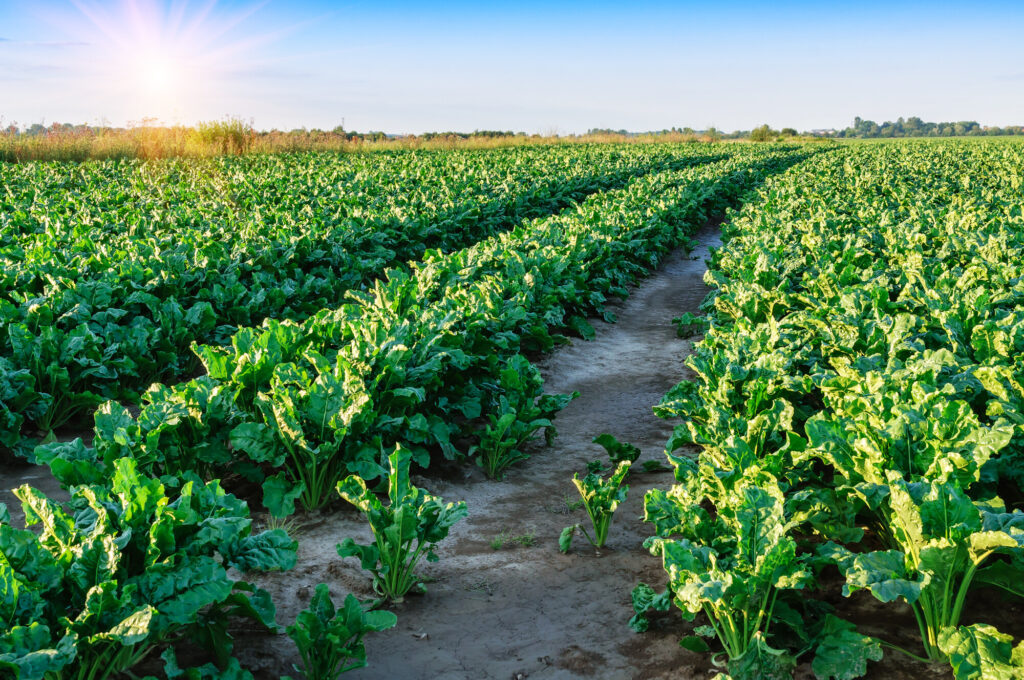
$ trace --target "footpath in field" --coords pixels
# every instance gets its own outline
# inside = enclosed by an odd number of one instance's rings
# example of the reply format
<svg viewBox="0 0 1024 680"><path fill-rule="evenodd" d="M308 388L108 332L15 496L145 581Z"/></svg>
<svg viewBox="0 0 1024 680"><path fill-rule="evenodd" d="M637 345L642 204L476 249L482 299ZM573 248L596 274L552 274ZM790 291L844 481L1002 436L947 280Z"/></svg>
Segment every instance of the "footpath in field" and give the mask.
<svg viewBox="0 0 1024 680"><path fill-rule="evenodd" d="M428 579L428 593L397 605L398 627L366 638L369 666L346 676L354 678L452 679L565 678L705 678L707 661L678 647L682 623L641 636L629 630L630 590L639 581L662 582L660 563L641 547L650 530L640 520L643 493L651 486L669 484L670 472L633 475L628 502L616 513L607 547L599 555L581 538L567 556L558 552L558 535L565 525L588 521L584 511L568 508L579 497L570 479L574 471L585 472L586 461L607 456L591 439L604 431L642 448L644 460L659 460L672 426L654 416L650 407L689 371L682 365L691 343L677 338L671 319L685 311L695 312L708 290L702 280L709 246L718 245L718 226L707 225L696 236L698 245L690 255L678 250L622 304L615 307L618 324L595 323L598 335L593 342L576 341L540 362L549 393L581 392L556 420L559 433L553 448L535 447L532 459L511 469L503 482L488 481L477 469L460 469L456 479L424 478L413 481L450 501L465 500L471 513L439 548L440 562L424 565L421 571ZM271 575L263 585L273 592L279 620L290 620L307 604L312 583L327 582L336 596L351 590L364 598L372 595L355 559L341 560L334 545L348 535L366 539L362 518L344 511L329 514L299 531L299 563L294 572ZM268 647L265 639L246 642L246 664L267 679L287 671L289 649L283 637ZM506 545L496 550L492 543L503 538Z"/></svg>

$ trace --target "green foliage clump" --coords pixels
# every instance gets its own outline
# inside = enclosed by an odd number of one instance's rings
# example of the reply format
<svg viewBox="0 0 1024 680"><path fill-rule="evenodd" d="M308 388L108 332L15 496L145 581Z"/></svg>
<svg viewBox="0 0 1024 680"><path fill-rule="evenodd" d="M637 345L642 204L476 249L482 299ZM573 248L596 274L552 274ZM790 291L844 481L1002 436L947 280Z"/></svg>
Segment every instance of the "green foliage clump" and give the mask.
<svg viewBox="0 0 1024 680"><path fill-rule="evenodd" d="M439 498L411 485L409 475L412 453L399 447L389 456L390 470L388 477L388 504L384 505L366 486L365 481L357 476L350 476L337 484L337 492L364 513L374 537L374 544L360 546L350 537L337 547L341 557L359 557L362 568L372 573L374 589L384 598L398 602L412 589L425 590L414 571L423 556L429 561L437 561L436 547L448 534L451 527L467 515L465 502L446 504Z"/></svg>
<svg viewBox="0 0 1024 680"><path fill-rule="evenodd" d="M217 483L184 482L173 501L159 480L141 476L131 458L118 460L109 486L85 485L74 487L69 503L58 504L27 485L16 490L31 530L12 527L5 509L0 508L0 618L7 626L0 634L0 666L23 680L102 680L130 670L154 648L187 639L207 647L222 668L230 667L233 642L228 630L231 619L244 616L275 632L274 607L268 593L236 578L231 574L290 568L295 565L297 544L281 530L253 534L245 503L224 492Z"/></svg>

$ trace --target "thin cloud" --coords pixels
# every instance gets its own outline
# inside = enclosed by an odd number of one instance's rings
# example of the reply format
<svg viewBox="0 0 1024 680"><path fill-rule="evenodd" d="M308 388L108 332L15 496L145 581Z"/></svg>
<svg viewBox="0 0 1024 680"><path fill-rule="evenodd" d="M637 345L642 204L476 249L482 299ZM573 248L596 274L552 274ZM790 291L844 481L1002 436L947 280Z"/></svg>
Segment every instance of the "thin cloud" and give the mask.
<svg viewBox="0 0 1024 680"><path fill-rule="evenodd" d="M223 75L227 77L234 78L257 80L290 79L296 79L314 77L318 76L314 71L272 67L246 67L242 68L224 70Z"/></svg>
<svg viewBox="0 0 1024 680"><path fill-rule="evenodd" d="M0 81L7 82L23 81L38 82L40 78L55 76L59 77L70 72L65 66L49 63L42 63L38 64L20 64L16 65L0 64Z"/></svg>
<svg viewBox="0 0 1024 680"><path fill-rule="evenodd" d="M53 47L57 48L87 46L91 45L92 43L84 41L25 41L19 44L31 46L46 47Z"/></svg>
<svg viewBox="0 0 1024 680"><path fill-rule="evenodd" d="M0 38L0 43L8 43L14 45L32 47L62 48L69 47L89 46L92 43L84 41L33 41L17 40L6 38Z"/></svg>

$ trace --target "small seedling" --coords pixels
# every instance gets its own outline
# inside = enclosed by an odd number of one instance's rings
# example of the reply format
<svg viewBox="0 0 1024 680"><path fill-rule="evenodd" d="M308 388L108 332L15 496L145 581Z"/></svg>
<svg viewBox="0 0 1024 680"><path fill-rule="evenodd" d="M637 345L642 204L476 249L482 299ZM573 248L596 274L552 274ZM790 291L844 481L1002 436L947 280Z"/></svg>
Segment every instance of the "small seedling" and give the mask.
<svg viewBox="0 0 1024 680"><path fill-rule="evenodd" d="M264 521L264 530L269 531L280 529L286 532L290 536L295 537L301 533L301 524L294 516L284 517L276 517L272 515L268 515Z"/></svg>
<svg viewBox="0 0 1024 680"><path fill-rule="evenodd" d="M593 442L602 446L606 451L611 461L612 465L617 465L623 461L627 461L631 463L635 462L641 454L641 450L633 444L620 442L612 434L604 433L592 439ZM590 469L592 463L587 466Z"/></svg>
<svg viewBox="0 0 1024 680"><path fill-rule="evenodd" d="M689 337L706 332L711 325L707 318L708 317L695 315L687 311L680 316L672 319L672 322L676 324L678 337L683 338Z"/></svg>
<svg viewBox="0 0 1024 680"><path fill-rule="evenodd" d="M566 495L561 504L549 505L544 506L545 510L553 514L557 514L568 515L578 510L583 507L583 500L574 500L568 495Z"/></svg>
<svg viewBox="0 0 1024 680"><path fill-rule="evenodd" d="M628 486L621 485L630 470L631 462L623 460L607 480L598 474L590 472L581 480L578 474L574 474L573 481L579 491L593 527L594 535L590 534L582 524L575 524L564 529L559 539L560 550L565 554L570 549L573 536L577 530L581 532L594 547L599 549L604 547L615 510L627 498Z"/></svg>
<svg viewBox="0 0 1024 680"><path fill-rule="evenodd" d="M463 588L468 592L479 594L488 597L493 595L493 586L489 581L481 580L469 584Z"/></svg>

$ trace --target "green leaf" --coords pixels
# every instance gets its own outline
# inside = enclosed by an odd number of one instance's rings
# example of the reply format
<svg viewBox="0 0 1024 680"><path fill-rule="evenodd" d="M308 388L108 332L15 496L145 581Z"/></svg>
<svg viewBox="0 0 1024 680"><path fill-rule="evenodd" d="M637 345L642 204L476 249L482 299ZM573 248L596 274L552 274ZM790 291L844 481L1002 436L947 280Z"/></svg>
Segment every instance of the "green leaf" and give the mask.
<svg viewBox="0 0 1024 680"><path fill-rule="evenodd" d="M252 460L259 463L269 463L274 466L280 466L284 460L284 452L280 451L270 428L261 423L243 423L232 429L229 440L233 449L243 452Z"/></svg>
<svg viewBox="0 0 1024 680"><path fill-rule="evenodd" d="M696 636L686 636L679 641L680 646L690 651L698 653L704 653L710 650L708 643L703 638Z"/></svg>
<svg viewBox="0 0 1024 680"><path fill-rule="evenodd" d="M1018 655L1012 644L1013 640L1012 636L1001 633L994 627L986 624L976 624L957 628L945 628L939 632L938 644L943 653L948 655L956 680L1016 680L1024 675L1024 653ZM1020 649L1024 651L1024 645Z"/></svg>
<svg viewBox="0 0 1024 680"><path fill-rule="evenodd" d="M568 553L571 547L573 536L577 528L577 525L573 525L564 528L560 534L559 539L559 548L562 553Z"/></svg>
<svg viewBox="0 0 1024 680"><path fill-rule="evenodd" d="M738 658L729 660L727 667L730 676L736 680L791 680L796 666L796 659L784 650L776 649L769 646L765 640L762 633L758 631L752 636L750 644L744 654Z"/></svg>
<svg viewBox="0 0 1024 680"><path fill-rule="evenodd" d="M634 616L630 619L629 624L634 631L639 633L647 631L649 624L647 614L652 611L668 611L671 606L672 597L671 592L667 589L661 593L656 593L648 584L640 583L632 590L631 599L634 612Z"/></svg>
<svg viewBox="0 0 1024 680"><path fill-rule="evenodd" d="M252 571L282 571L292 569L296 564L298 542L291 539L283 529L275 529L243 538L236 548L232 550L226 561L227 565L244 573Z"/></svg>
<svg viewBox="0 0 1024 680"><path fill-rule="evenodd" d="M16 626L0 636L0 670L10 670L14 677L23 680L44 680L60 672L75 661L78 637L73 633L64 636L53 645L49 629L44 625L34 622L27 626Z"/></svg>
<svg viewBox="0 0 1024 680"><path fill-rule="evenodd" d="M606 451L613 464L617 464L622 461L635 462L641 454L641 450L632 444L619 442L614 436L605 433L595 437L592 441L602 446Z"/></svg>
<svg viewBox="0 0 1024 680"><path fill-rule="evenodd" d="M852 680L866 674L868 661L880 661L883 655L881 643L876 639L857 633L855 625L828 614L817 645L812 663L812 670L818 680Z"/></svg>
<svg viewBox="0 0 1024 680"><path fill-rule="evenodd" d="M305 489L304 484L291 482L286 472L281 472L268 478L263 482L263 504L274 518L283 518L295 514L295 501L300 498Z"/></svg>
<svg viewBox="0 0 1024 680"><path fill-rule="evenodd" d="M866 553L852 553L846 552L836 555L837 564L846 577L843 593L846 597L860 589L869 589L877 599L883 602L891 602L901 598L911 604L917 601L925 584L924 579L913 581L908 579L903 553L895 550Z"/></svg>
<svg viewBox="0 0 1024 680"><path fill-rule="evenodd" d="M1020 597L1024 597L1024 560L1013 564L999 560L994 562L989 566L977 571L975 577L975 583L995 586L1001 588Z"/></svg>

